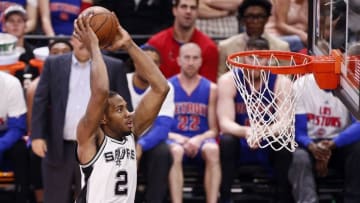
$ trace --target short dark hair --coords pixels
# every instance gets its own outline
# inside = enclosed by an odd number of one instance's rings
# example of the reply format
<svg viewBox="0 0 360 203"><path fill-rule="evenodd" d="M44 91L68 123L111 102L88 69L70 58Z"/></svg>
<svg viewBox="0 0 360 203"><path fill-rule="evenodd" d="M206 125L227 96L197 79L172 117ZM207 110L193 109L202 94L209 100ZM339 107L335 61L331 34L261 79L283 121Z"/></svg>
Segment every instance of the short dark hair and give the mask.
<svg viewBox="0 0 360 203"><path fill-rule="evenodd" d="M174 0L172 1L173 7L177 7L179 4L181 0ZM199 0L196 0L196 4L198 7L199 3Z"/></svg>
<svg viewBox="0 0 360 203"><path fill-rule="evenodd" d="M266 12L266 15L269 16L271 15L272 4L271 3L269 0L244 0L242 4L240 6L238 10L239 12L239 16L240 18L244 16L244 13L247 8L251 6L259 6L264 8Z"/></svg>
<svg viewBox="0 0 360 203"><path fill-rule="evenodd" d="M70 40L64 39L55 39L55 40L50 43L49 42L48 49L51 50L51 49L55 44L59 43L63 43L69 46L70 49L73 50L73 46L72 45L69 41Z"/></svg>
<svg viewBox="0 0 360 203"><path fill-rule="evenodd" d="M264 38L260 37L256 37L258 38L251 38L248 40L246 45L248 49L249 48L259 50L268 50L270 49L268 41Z"/></svg>

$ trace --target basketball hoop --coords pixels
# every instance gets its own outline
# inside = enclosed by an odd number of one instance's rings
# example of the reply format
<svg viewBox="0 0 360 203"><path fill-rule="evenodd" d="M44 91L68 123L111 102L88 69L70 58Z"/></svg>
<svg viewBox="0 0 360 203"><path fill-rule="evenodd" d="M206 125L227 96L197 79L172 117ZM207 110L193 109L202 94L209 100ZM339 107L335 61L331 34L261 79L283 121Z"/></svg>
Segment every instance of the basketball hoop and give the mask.
<svg viewBox="0 0 360 203"><path fill-rule="evenodd" d="M313 73L316 81L321 89L334 89L338 86L340 78L340 53L335 51L329 56L316 57L298 53L270 50L252 50L236 53L228 56L226 63L227 66L232 73L236 88L242 97L245 104L249 119L250 126L252 130L252 134L247 139L248 145L258 145L261 149L269 146L274 150L278 151L284 148L293 152L297 146L295 139L295 102L300 95L301 97L301 91L293 91L293 82L299 77L307 73ZM272 81L275 76L277 78L275 84Z"/></svg>

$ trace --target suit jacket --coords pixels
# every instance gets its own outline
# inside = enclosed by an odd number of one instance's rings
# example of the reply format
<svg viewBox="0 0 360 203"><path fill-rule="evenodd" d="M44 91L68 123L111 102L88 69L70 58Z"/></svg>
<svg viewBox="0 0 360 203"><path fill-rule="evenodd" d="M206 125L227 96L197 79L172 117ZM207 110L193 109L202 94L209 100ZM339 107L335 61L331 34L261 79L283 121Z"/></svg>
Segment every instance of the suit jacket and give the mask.
<svg viewBox="0 0 360 203"><path fill-rule="evenodd" d="M71 71L72 53L56 56L50 56L46 59L39 83L34 96L32 120L32 139L36 139L41 138L46 140L48 149L45 160L52 164L62 164L64 151L63 142L64 144L63 136L65 117L66 107L68 98L70 71ZM131 105L130 95L128 90L126 74L124 71L124 65L121 60L113 58L107 56L103 56L108 71L110 87L110 90L117 92ZM131 111L133 107L129 106L129 110Z"/></svg>
<svg viewBox="0 0 360 203"><path fill-rule="evenodd" d="M226 39L219 42L218 46L220 58L219 57L218 77L219 77L228 70L226 66L226 60L228 56L237 52L244 51L246 48L246 44L249 38L249 37L245 32L240 34L239 34ZM277 37L266 32L264 32L262 36L264 38L268 41L270 49L271 50L273 50L290 51L289 44L285 41L284 41Z"/></svg>

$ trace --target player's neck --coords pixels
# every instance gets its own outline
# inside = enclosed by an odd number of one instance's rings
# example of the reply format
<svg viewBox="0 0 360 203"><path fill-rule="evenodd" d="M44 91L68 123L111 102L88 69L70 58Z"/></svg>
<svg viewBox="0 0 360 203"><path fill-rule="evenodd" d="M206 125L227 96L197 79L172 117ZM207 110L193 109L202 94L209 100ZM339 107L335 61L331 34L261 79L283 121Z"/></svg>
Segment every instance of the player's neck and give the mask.
<svg viewBox="0 0 360 203"><path fill-rule="evenodd" d="M182 74L179 74L179 80L182 87L185 91L186 92L190 95L193 91L198 85L200 81L201 77L202 76L198 75L192 77L188 77Z"/></svg>
<svg viewBox="0 0 360 203"><path fill-rule="evenodd" d="M180 43L186 43L190 41L194 31L195 27L192 27L188 29L186 29L176 24L174 26L174 31L173 35L174 39Z"/></svg>

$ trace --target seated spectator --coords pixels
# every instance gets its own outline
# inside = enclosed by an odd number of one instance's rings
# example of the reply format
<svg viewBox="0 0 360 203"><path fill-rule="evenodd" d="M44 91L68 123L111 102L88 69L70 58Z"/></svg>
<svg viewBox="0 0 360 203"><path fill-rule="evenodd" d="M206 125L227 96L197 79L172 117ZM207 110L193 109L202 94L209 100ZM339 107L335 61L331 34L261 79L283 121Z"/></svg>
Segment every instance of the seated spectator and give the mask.
<svg viewBox="0 0 360 203"><path fill-rule="evenodd" d="M226 63L226 59L228 55L238 52L246 50L246 43L250 38L254 38L263 37L268 41L270 50L276 50L289 51L289 47L288 43L273 35L264 30L266 23L271 14L271 10L272 6L268 0L244 0L239 9L239 14L240 18L244 23L245 28L246 32L236 35L224 40L220 41L218 45L219 52L220 56L219 65L218 76L220 76L227 71Z"/></svg>
<svg viewBox="0 0 360 203"><path fill-rule="evenodd" d="M239 24L237 16L237 11L238 7L242 2L244 0L199 0L199 15L196 24L198 29L213 38L221 38L230 37L239 33Z"/></svg>
<svg viewBox="0 0 360 203"><path fill-rule="evenodd" d="M16 51L21 53L19 60L25 62L27 65L24 71L16 71L16 77L22 82L24 79L23 75L26 73L31 73L33 78L39 75L38 69L32 67L28 65L30 59L34 58L33 51L34 47L30 44L24 39L26 26L27 14L24 8L18 5L14 5L7 8L3 13L4 17L2 27L4 32L11 34L17 37L18 39L16 46Z"/></svg>
<svg viewBox="0 0 360 203"><path fill-rule="evenodd" d="M195 22L197 18L199 4L198 0L174 0L172 11L175 18L173 26L162 31L152 36L147 43L159 50L162 60L160 67L160 69L166 78L170 78L180 72L180 68L176 61L179 54L179 49L181 45L190 42L196 43L200 46L202 53L202 66L200 67L199 74L212 81L216 81L217 77L218 52L215 43L209 37L198 30L195 26Z"/></svg>
<svg viewBox="0 0 360 203"><path fill-rule="evenodd" d="M73 22L78 16L81 11L82 0L39 0L39 9L40 17L42 25L42 29L46 36L64 35L68 35L68 36L72 35L74 29Z"/></svg>
<svg viewBox="0 0 360 203"><path fill-rule="evenodd" d="M170 89L157 117L152 126L146 133L139 138L136 147L137 160L140 165L140 170L145 175L146 183L146 187L145 202L161 203L167 198L168 183L169 171L172 164L172 158L169 147L166 143L174 115L174 111L175 107L174 102L174 91L171 85L169 83ZM130 92L132 105L134 109L136 109L141 99L149 89L149 84L145 77L141 72L137 71L137 64L130 59L132 67L135 69L135 72L127 74L128 87ZM159 66L160 62L160 56L156 49L150 46L141 46L142 50Z"/></svg>
<svg viewBox="0 0 360 203"><path fill-rule="evenodd" d="M269 19L265 29L270 33L274 34L284 40L288 42L290 46L290 51L297 52L307 47L308 33L307 35L308 25L308 0L271 0L272 4L273 4L272 15Z"/></svg>
<svg viewBox="0 0 360 203"><path fill-rule="evenodd" d="M171 11L172 7L172 0L131 0L123 1L103 0L98 2L93 2L97 5L102 6L110 10L113 10L118 18L122 26L131 34L153 34L158 32L172 25L173 20L173 16Z"/></svg>
<svg viewBox="0 0 360 203"><path fill-rule="evenodd" d="M23 137L26 133L26 107L22 88L20 82L13 76L7 73L0 71L0 95L1 93L0 104L1 109L0 113L0 166L3 170L7 166L11 166L11 170L13 170L15 175L15 203L25 203L28 198L28 192L29 188L28 179L29 176L28 171L28 150Z"/></svg>
<svg viewBox="0 0 360 203"><path fill-rule="evenodd" d="M327 177L329 168L337 169L338 173L344 174L344 203L360 202L360 176L359 172L360 152L360 124L351 114L351 113L332 92L320 89L317 85L315 79L312 74L308 74L297 80L294 85L294 90L305 92L296 102L295 129L295 138L300 147L297 148L293 155L293 160L289 172L289 179L293 188L293 195L296 202L314 203L320 201L317 194L314 171L318 176Z"/></svg>
<svg viewBox="0 0 360 203"><path fill-rule="evenodd" d="M28 33L33 31L36 29L38 16L38 0L4 0L0 1L0 19L3 15L4 10L10 6L15 5L19 5L26 9L27 17L26 25L26 29L25 32ZM0 22L0 32L2 32L2 25L1 19Z"/></svg>
<svg viewBox="0 0 360 203"><path fill-rule="evenodd" d="M43 202L43 186L42 182L41 163L41 158L35 154L31 149L30 152L30 168L31 178L30 182L34 190L35 194L35 202L39 203ZM33 100L35 93L40 77L37 77L30 83L26 90L26 100L28 112L27 117L28 134L31 140L31 120ZM49 55L58 55L70 52L74 49L71 44L68 40L63 40L59 39L61 40L56 40L49 44L48 49L49 47Z"/></svg>
<svg viewBox="0 0 360 203"><path fill-rule="evenodd" d="M217 112L218 120L222 134L220 138L220 149L222 172L222 180L220 192L222 203L231 202L231 187L239 165L250 164L256 164L261 166L267 170L275 180L276 202L287 203L292 202L290 186L287 179L288 169L290 165L292 154L284 148L278 151L273 150L269 147L265 148L259 148L259 143L250 146L246 141L252 132L250 125L249 117L244 100L236 88L231 70L219 77L218 86L218 95ZM288 87L291 82L288 78L277 75L269 74L269 83L267 86L271 88L270 90L275 92L283 87ZM269 43L263 38L257 38L248 40L245 50L269 50ZM259 71L254 70L253 75L258 77L251 85L259 91L265 86L260 84L264 83L260 77ZM269 94L265 94L263 98L256 98L265 103L273 100ZM281 105L282 100L277 98L276 104ZM239 77L242 77L239 72ZM250 84L243 84L248 86Z"/></svg>
<svg viewBox="0 0 360 203"><path fill-rule="evenodd" d="M182 164L196 163L199 164L199 169L203 171L203 165L205 162L204 187L206 195L206 203L216 203L217 201L221 176L220 172L219 149L215 139L218 135L218 131L216 119L216 85L198 74L198 72L202 62L201 51L200 47L194 43L187 43L181 46L179 55L177 60L181 69L180 73L169 79L174 87L175 97L175 118L169 136L169 142L174 161L170 171L170 189L171 199L173 203L177 203L182 202L183 180L184 180Z"/></svg>

